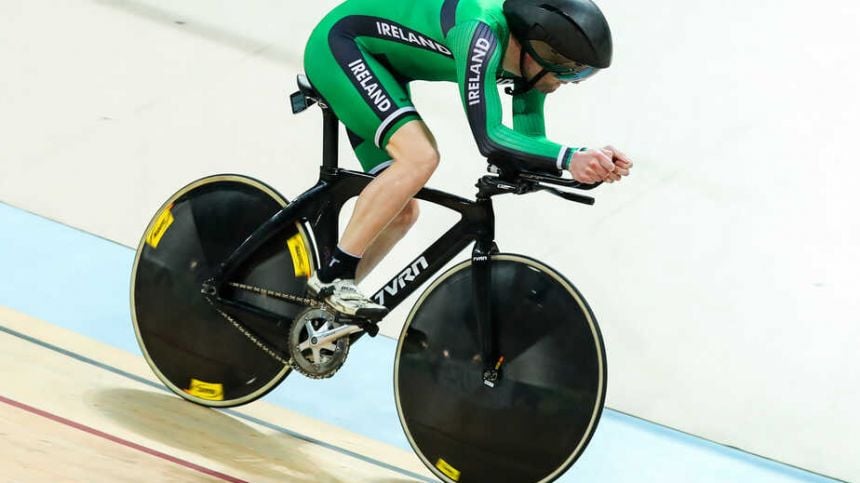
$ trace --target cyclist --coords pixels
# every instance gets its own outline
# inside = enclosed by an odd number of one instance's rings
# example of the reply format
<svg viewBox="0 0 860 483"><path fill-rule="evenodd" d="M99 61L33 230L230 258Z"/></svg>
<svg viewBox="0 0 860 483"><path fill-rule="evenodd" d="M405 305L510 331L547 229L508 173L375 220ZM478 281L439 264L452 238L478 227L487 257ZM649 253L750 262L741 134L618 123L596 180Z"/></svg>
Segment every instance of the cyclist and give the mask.
<svg viewBox="0 0 860 483"><path fill-rule="evenodd" d="M306 46L304 66L309 80L347 128L348 137L365 172L378 175L359 195L354 212L332 258L307 281L312 292L327 294L326 301L337 311L350 315L377 317L388 311L358 292L354 283L368 273L408 231L419 215L414 195L424 186L440 161L435 139L410 100L409 82L418 80L458 82L462 103L480 152L493 164L556 173L567 169L576 180L586 183L614 182L629 174L633 162L613 146L595 149L558 144L545 138L543 110L545 96L564 84L581 82L611 64L612 42L609 27L600 9L590 0L347 0L329 13L313 31ZM496 83L514 84L506 90L513 95L513 130L502 124L501 102Z"/></svg>

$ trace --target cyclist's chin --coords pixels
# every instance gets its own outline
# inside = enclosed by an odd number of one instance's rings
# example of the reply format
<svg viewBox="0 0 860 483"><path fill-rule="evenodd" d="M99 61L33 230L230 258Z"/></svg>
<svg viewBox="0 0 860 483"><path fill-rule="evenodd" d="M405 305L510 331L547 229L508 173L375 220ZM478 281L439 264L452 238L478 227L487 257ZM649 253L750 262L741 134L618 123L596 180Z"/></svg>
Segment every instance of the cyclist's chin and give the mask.
<svg viewBox="0 0 860 483"><path fill-rule="evenodd" d="M542 92L546 94L548 94L554 92L559 88L561 84L559 83L554 83L552 84L540 84L536 86L537 89Z"/></svg>

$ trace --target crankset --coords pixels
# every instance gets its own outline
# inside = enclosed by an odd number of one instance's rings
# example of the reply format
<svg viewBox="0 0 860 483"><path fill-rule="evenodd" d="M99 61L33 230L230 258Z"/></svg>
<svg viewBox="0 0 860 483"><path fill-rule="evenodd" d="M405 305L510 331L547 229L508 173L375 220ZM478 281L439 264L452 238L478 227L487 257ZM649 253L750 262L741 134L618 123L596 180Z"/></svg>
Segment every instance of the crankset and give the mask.
<svg viewBox="0 0 860 483"><path fill-rule="evenodd" d="M380 331L375 321L357 318L346 318L335 313L317 298L307 298L254 286L232 282L225 284L233 288L283 300L307 307L292 320L288 332L288 361L266 343L252 333L241 323L217 307L211 295L218 296L213 280L207 280L203 285L201 292L206 295L207 301L230 323L273 358L284 364L288 364L300 373L310 378L319 379L332 377L343 365L348 354L350 344L365 333L374 338Z"/></svg>
<svg viewBox="0 0 860 483"><path fill-rule="evenodd" d="M341 323L334 313L325 308L311 307L298 314L291 324L289 330L289 351L291 358L291 366L305 376L316 379L328 378L334 375L344 363L348 355L350 344L350 335L363 330L356 325Z"/></svg>

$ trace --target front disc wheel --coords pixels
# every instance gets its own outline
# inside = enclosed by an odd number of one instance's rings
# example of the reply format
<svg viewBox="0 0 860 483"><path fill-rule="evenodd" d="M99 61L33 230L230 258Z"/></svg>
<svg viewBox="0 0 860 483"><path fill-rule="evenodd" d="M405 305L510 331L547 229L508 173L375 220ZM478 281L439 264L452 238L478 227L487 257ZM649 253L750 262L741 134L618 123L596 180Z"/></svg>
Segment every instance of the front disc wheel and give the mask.
<svg viewBox="0 0 860 483"><path fill-rule="evenodd" d="M409 316L400 337L395 358L395 391L398 414L412 447L428 468L444 481L461 483L497 481L534 483L553 481L566 471L582 453L595 430L603 408L606 389L606 360L602 338L597 323L587 303L570 282L546 265L520 255L501 254L491 257L491 314L501 358L495 361L483 361L480 333L476 327L471 264L470 260L448 270L424 292ZM500 376L494 387L485 384L483 371L489 365L498 366Z"/></svg>

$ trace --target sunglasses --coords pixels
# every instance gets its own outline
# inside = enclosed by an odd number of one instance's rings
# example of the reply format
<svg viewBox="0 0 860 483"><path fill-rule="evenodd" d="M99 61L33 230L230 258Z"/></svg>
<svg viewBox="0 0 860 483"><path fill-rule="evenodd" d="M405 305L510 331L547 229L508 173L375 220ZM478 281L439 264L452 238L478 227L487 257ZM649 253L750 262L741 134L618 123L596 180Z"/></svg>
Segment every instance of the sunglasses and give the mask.
<svg viewBox="0 0 860 483"><path fill-rule="evenodd" d="M549 72L554 74L559 80L567 82L580 82L596 74L600 69L576 62L568 59L544 42L533 40L525 43L526 50L537 63L543 68Z"/></svg>

